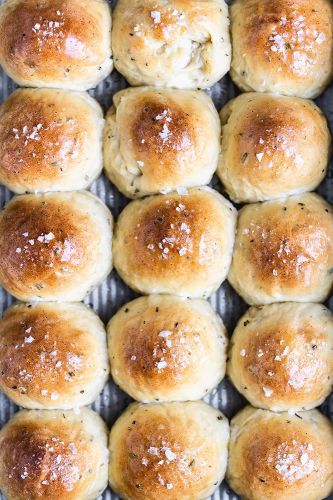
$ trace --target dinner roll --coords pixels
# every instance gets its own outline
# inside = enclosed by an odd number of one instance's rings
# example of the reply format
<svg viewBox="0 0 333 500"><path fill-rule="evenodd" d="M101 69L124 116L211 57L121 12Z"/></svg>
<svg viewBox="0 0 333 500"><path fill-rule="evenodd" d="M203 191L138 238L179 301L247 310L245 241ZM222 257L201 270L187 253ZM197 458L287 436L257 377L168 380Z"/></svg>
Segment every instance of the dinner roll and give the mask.
<svg viewBox="0 0 333 500"><path fill-rule="evenodd" d="M114 96L114 105L107 114L104 138L104 153L106 173L119 190L131 199L155 193L172 191L178 187L190 187L208 184L216 170L220 146L220 126L218 114L210 97L202 91L159 89L142 87L125 89Z"/></svg>
<svg viewBox="0 0 333 500"><path fill-rule="evenodd" d="M18 405L28 408L43 409L69 409L90 404L95 400L106 382L109 371L105 330L102 323L92 310L82 304L43 303L34 305L18 304L7 310L0 322L0 389Z"/></svg>
<svg viewBox="0 0 333 500"><path fill-rule="evenodd" d="M124 500L155 500L180 499L184 500L195 499L205 499L211 495L224 478L227 461L227 449L229 434L227 419L218 411L203 402L151 404L146 405L135 403L129 406L112 428L110 438L110 455L109 478L112 489Z"/></svg>
<svg viewBox="0 0 333 500"><path fill-rule="evenodd" d="M57 500L94 500L103 492L107 485L108 452L107 445L107 429L101 418L94 411L84 408L77 412L69 411L49 411L45 410L21 411L14 416L2 429L0 433L0 488L8 500L36 500L42 498Z"/></svg>
<svg viewBox="0 0 333 500"><path fill-rule="evenodd" d="M253 93L248 93L239 96L228 103L221 111L222 131L222 148L217 172L230 197L237 202L256 202L314 190L324 178L330 155L331 138L326 119L320 110L313 102L294 97L287 97Z"/></svg>
<svg viewBox="0 0 333 500"><path fill-rule="evenodd" d="M208 302L198 299L194 300L173 296L150 295L152 296L139 298L123 306L110 321L107 328L109 351L113 379L121 388L135 399L142 402L157 401L180 401L201 399L221 381L225 373L227 337L225 328L221 319L212 309Z"/></svg>
<svg viewBox="0 0 333 500"><path fill-rule="evenodd" d="M187 194L182 195L175 193L155 196L131 202L121 213L115 230L113 250L115 267L122 278L131 288L144 294L165 293L191 297L208 297L219 287L227 275L231 259L234 240L236 211L232 205L216 191L206 187L189 190Z"/></svg>
<svg viewBox="0 0 333 500"><path fill-rule="evenodd" d="M231 435L229 449L229 457L227 475L227 480L232 489L244 500L321 500L330 494L333 489L333 424L317 410L291 415L287 413L277 414L268 411L255 409L248 406L237 415L231 422Z"/></svg>
<svg viewBox="0 0 333 500"><path fill-rule="evenodd" d="M102 134L104 123L102 111L97 102L86 93L75 93L61 90L41 89L21 89L14 92L0 108L0 182L16 193L55 191L67 191L87 188L100 173L103 165L102 154Z"/></svg>
<svg viewBox="0 0 333 500"><path fill-rule="evenodd" d="M228 368L228 374L236 388L248 399L253 406L278 411L294 411L310 409L320 405L331 392L333 385L333 315L327 308L320 304L302 303L282 303L250 308L239 321L232 337Z"/></svg>
<svg viewBox="0 0 333 500"><path fill-rule="evenodd" d="M160 87L193 88L206 88L211 86L227 73L230 67L231 51L229 28L228 8L224 0L171 0L167 2L163 0L118 0L113 17L112 44L115 66L125 77L131 85L152 85Z"/></svg>
<svg viewBox="0 0 333 500"><path fill-rule="evenodd" d="M0 63L11 78L21 86L63 88L78 90L85 90L94 87L104 79L111 71L113 66L111 54L111 18L110 9L106 0L40 0L7 0L0 8L0 28L2 39L0 46Z"/></svg>
<svg viewBox="0 0 333 500"><path fill-rule="evenodd" d="M231 67L231 75L235 83L242 89L246 91L253 90L260 92L268 92L310 98L315 97L320 94L331 81L333 73L333 8L331 0L235 0L230 8L231 26L231 33L233 41L233 57Z"/></svg>
<svg viewBox="0 0 333 500"><path fill-rule="evenodd" d="M278 302L292 301L301 302L320 302L326 299L331 289L333 281L333 207L315 193L308 194L246 206L240 211L233 260L228 278L231 284L247 303L257 305Z"/></svg>
<svg viewBox="0 0 333 500"><path fill-rule="evenodd" d="M0 282L5 289L17 298L24 301L79 301L103 281L110 271L112 266L111 242L112 238L112 215L105 205L96 197L84 191L83 192L51 193L40 195L24 195L14 197L0 214Z"/></svg>

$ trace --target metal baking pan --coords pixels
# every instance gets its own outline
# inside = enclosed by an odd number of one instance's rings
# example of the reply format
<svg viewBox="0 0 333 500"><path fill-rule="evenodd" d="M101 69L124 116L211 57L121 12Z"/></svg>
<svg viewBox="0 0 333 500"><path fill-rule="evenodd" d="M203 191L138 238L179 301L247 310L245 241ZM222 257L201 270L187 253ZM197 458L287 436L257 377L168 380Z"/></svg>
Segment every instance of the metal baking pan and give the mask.
<svg viewBox="0 0 333 500"><path fill-rule="evenodd" d="M124 303L135 298L136 294L127 287L113 270L107 280L85 300L99 315L103 321L107 322L110 318ZM242 300L232 289L226 281L210 299L213 307L222 317L230 335L238 320L247 308L246 304ZM110 427L131 401L129 397L116 387L110 379L100 396L91 407L100 414ZM229 418L245 405L245 401L226 379L211 394L206 397L205 401L218 408ZM99 197L111 210L116 218L129 201L115 189L103 174L93 185L90 190ZM128 83L114 70L111 75L96 88L89 93L99 101L105 112L110 108L113 94L126 87ZM239 93L228 75L207 91L219 111L224 104ZM333 131L333 84L316 101L327 117ZM19 408L0 392L0 428L4 425ZM333 205L333 162L331 161L326 178L317 191ZM17 87L0 69L0 102L4 101ZM238 498L228 487L224 482L211 498L215 500L234 500ZM0 314L16 300L0 288ZM321 407L322 412L329 416L333 421L333 394ZM12 192L0 186L0 202L2 207L12 196ZM115 500L119 498L108 489L103 493L103 499L110 500ZM215 175L211 184L215 189L224 194L222 186ZM333 311L333 297L326 305ZM113 7L117 0L108 0ZM328 499L333 500L333 494ZM1 5L5 0L0 0Z"/></svg>

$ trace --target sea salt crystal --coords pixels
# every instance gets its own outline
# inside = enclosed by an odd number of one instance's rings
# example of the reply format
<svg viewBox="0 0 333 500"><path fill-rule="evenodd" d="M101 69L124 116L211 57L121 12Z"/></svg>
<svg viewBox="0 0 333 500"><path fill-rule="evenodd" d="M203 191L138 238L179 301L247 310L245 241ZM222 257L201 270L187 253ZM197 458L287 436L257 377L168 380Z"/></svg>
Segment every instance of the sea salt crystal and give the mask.
<svg viewBox="0 0 333 500"><path fill-rule="evenodd" d="M261 162L264 155L264 153L258 153L257 155L256 153L256 158L257 158L259 162Z"/></svg>
<svg viewBox="0 0 333 500"><path fill-rule="evenodd" d="M158 336L163 338L167 338L168 336L172 335L172 332L167 330L164 330L160 332Z"/></svg>
<svg viewBox="0 0 333 500"><path fill-rule="evenodd" d="M267 397L268 398L272 396L273 392L271 389L264 387L263 386L263 390L265 397Z"/></svg>
<svg viewBox="0 0 333 500"><path fill-rule="evenodd" d="M159 11L151 11L151 18L155 21L153 22L157 24L161 22L161 15Z"/></svg>
<svg viewBox="0 0 333 500"><path fill-rule="evenodd" d="M172 461L176 459L177 457L178 456L174 453L168 448L165 451L165 455L167 459L167 460Z"/></svg>

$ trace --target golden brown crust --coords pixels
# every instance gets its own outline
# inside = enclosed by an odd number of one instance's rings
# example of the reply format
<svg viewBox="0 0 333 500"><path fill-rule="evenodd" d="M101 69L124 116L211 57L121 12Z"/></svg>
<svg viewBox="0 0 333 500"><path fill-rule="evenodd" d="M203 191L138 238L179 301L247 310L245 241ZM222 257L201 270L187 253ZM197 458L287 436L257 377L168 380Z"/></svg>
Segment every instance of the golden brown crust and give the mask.
<svg viewBox="0 0 333 500"><path fill-rule="evenodd" d="M81 296L84 292L77 292L78 288L88 288L96 270L100 264L103 268L98 274L105 274L110 269L111 259L110 250L106 248L111 242L110 215L105 206L96 198L84 192L79 193L60 193L41 195L26 195L13 198L0 215L0 280L5 288L16 297L31 300L38 298L53 299L76 288L76 296ZM95 248L98 241L110 255L103 258L109 261L96 263L97 252L103 250ZM99 232L102 226L105 232L102 236Z"/></svg>
<svg viewBox="0 0 333 500"><path fill-rule="evenodd" d="M316 410L291 415L287 413L277 414L262 410L256 410L248 406L231 421L231 439L229 449L229 461L227 479L231 487L243 498L250 500L261 500L265 499L284 500L292 499L297 500L317 500L325 497L330 494L333 486L333 432L332 423Z"/></svg>
<svg viewBox="0 0 333 500"><path fill-rule="evenodd" d="M44 86L87 89L95 85L112 70L111 51L111 19L107 3L102 0L41 0L37 3L33 0L13 0L5 3L0 10L0 21L2 36L2 42L0 52L0 60L6 71L19 83L34 86Z"/></svg>
<svg viewBox="0 0 333 500"><path fill-rule="evenodd" d="M297 98L251 93L246 93L229 102L221 112L222 130L222 149L218 171L219 176L233 199L243 202L261 201L312 190L319 184L325 175L330 153L330 135L326 120L320 109L310 101Z"/></svg>
<svg viewBox="0 0 333 500"><path fill-rule="evenodd" d="M31 408L70 408L90 404L96 398L108 376L108 365L106 347L106 337L103 325L95 314L85 306L80 304L60 304L53 303L29 305L19 304L6 311L0 323L0 387L3 392L21 406Z"/></svg>
<svg viewBox="0 0 333 500"><path fill-rule="evenodd" d="M178 401L199 399L217 385L224 375L225 369L225 353L227 341L225 329L221 320L213 311L206 301L185 299L174 296L151 295L137 299L123 306L107 325L109 352L113 378L120 387L138 401Z"/></svg>
<svg viewBox="0 0 333 500"><path fill-rule="evenodd" d="M277 411L310 409L320 405L331 391L333 382L333 315L325 306L317 304L284 303L250 308L238 323L231 340L230 359L227 372L240 392L250 401L252 405Z"/></svg>
<svg viewBox="0 0 333 500"><path fill-rule="evenodd" d="M149 87L137 87L118 92L114 97L114 105L109 111L106 121L104 150L105 168L111 180L124 194L133 198L155 193L172 191L178 187L188 187L208 184L217 165L220 136L220 126L217 112L211 99L203 92L198 91L158 89Z"/></svg>
<svg viewBox="0 0 333 500"><path fill-rule="evenodd" d="M175 293L179 295L198 296L208 296L221 284L228 270L233 244L235 210L220 194L208 188L191 189L187 195L170 194L146 198L142 201L135 201L126 207L119 218L114 238L114 256L116 268L125 281L134 288L146 293Z"/></svg>
<svg viewBox="0 0 333 500"><path fill-rule="evenodd" d="M250 304L260 304L291 299L297 301L324 301L332 285L333 277L332 271L333 265L333 208L324 200L316 194L306 194L285 199L247 206L241 210L238 225L238 230L233 260L229 276L230 282ZM247 262L248 273L244 274L242 270L244 261Z"/></svg>
<svg viewBox="0 0 333 500"><path fill-rule="evenodd" d="M102 112L98 104L85 93L74 93L60 90L36 89L21 89L14 92L0 108L0 181L16 192L62 190L79 189L87 187L94 179L102 168L101 141L103 118Z"/></svg>
<svg viewBox="0 0 333 500"><path fill-rule="evenodd" d="M307 97L314 97L319 94L332 78L333 48L333 9L330 0L317 0L310 2L306 0L238 0L231 6L231 13L232 35L234 43L234 50L231 73L236 83L246 90L265 91Z"/></svg>
<svg viewBox="0 0 333 500"><path fill-rule="evenodd" d="M124 499L138 500L180 498L187 500L194 498L202 499L209 497L223 478L226 461L226 448L228 437L228 423L221 413L201 402L146 405L132 404L115 424L111 432L110 441L111 460L110 465L110 482L112 487Z"/></svg>
<svg viewBox="0 0 333 500"><path fill-rule="evenodd" d="M2 430L0 434L0 482L3 493L12 500L19 500L47 498L68 500L81 499L94 499L103 491L106 485L107 473L107 446L106 428L100 418L89 409L82 409L78 415L71 412L37 411L23 411L17 414Z"/></svg>

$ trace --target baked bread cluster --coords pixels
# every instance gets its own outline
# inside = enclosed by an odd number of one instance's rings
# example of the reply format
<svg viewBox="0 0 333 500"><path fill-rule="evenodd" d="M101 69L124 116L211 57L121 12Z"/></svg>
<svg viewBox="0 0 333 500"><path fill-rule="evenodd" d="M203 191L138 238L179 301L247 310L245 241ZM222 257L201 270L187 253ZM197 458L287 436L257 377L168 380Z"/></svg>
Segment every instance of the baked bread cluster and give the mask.
<svg viewBox="0 0 333 500"><path fill-rule="evenodd" d="M331 156L331 130L319 103L311 102L329 86L333 77L333 6L331 0L232 0L183 0L117 0L112 13L107 0L5 0L0 7L0 65L19 86L0 106L0 182L12 192L0 212L0 284L19 301L7 309L0 320L0 390L21 409L0 430L0 491L9 500L96 500L108 485L123 500L204 500L212 495L226 477L229 486L243 500L322 500L333 492L333 423L317 409L333 391L333 314L325 304L333 288L333 207L315 191L325 177ZM122 208L114 225L110 210L90 189L104 168ZM134 401L120 416L113 385L107 389L102 414L112 426L110 435L100 415L85 407L95 402L111 374L114 384ZM97 290L114 267L123 282L142 297L114 295L114 281ZM210 90L230 69L230 77L243 93L225 103L226 82ZM94 290L93 304L110 296L102 321L83 301ZM250 405L233 415L239 400L226 383L216 397L216 389L225 376ZM121 73L94 94L102 97L104 108L88 93L110 75L114 67ZM243 312L229 340L225 325L236 324L230 302ZM225 409L229 419L201 398ZM221 319L208 300L214 305L225 313ZM234 298L226 279L240 297ZM215 102L224 103L219 115ZM115 79L119 90L111 96ZM242 299L251 307L240 307ZM223 285L218 297L211 297ZM121 195L131 199L126 205Z"/></svg>

